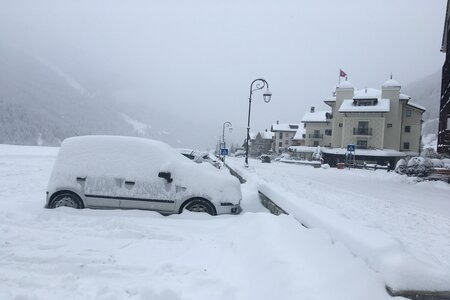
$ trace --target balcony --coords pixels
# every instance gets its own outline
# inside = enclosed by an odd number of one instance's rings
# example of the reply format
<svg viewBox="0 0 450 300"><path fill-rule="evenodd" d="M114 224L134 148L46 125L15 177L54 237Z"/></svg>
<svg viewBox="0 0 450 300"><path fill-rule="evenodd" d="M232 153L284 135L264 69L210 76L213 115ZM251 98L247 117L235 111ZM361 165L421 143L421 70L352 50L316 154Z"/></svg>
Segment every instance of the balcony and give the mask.
<svg viewBox="0 0 450 300"><path fill-rule="evenodd" d="M353 135L366 136L371 136L372 134L372 128L353 128Z"/></svg>
<svg viewBox="0 0 450 300"><path fill-rule="evenodd" d="M309 134L309 138L314 139L323 139L323 134Z"/></svg>

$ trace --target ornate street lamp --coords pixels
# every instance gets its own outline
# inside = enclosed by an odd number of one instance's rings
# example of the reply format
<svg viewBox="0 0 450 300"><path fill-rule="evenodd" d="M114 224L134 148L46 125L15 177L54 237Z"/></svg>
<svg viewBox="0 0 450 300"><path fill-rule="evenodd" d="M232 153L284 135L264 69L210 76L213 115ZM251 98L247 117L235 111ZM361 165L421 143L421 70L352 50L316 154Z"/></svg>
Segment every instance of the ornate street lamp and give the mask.
<svg viewBox="0 0 450 300"><path fill-rule="evenodd" d="M225 139L225 128L226 126L231 133L232 129L232 123L228 121L227 121L223 123L223 127L222 142L223 148L226 148ZM223 162L225 162L225 155L223 155Z"/></svg>
<svg viewBox="0 0 450 300"><path fill-rule="evenodd" d="M263 94L263 99L265 103L269 103L271 99L272 94L269 89L269 85L267 81L265 79L259 78L253 81L250 86L249 102L248 117L247 135L246 142L246 154L245 163L247 167L248 165L248 160L249 144L250 134L249 136L250 126L250 119L251 107L252 95L254 91L260 90L264 88L266 88L265 92Z"/></svg>

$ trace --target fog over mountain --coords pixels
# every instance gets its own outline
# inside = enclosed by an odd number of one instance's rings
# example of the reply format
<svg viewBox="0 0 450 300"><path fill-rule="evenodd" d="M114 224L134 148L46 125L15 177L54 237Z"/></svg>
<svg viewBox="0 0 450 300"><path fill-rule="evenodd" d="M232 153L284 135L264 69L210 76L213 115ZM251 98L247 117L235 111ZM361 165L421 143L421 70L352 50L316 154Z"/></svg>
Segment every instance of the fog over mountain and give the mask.
<svg viewBox="0 0 450 300"><path fill-rule="evenodd" d="M136 105L131 101L127 103L127 97L123 92L119 95L110 87L101 84L87 78L81 80L66 72L56 64L43 57L32 56L18 49L10 48L0 45L0 102L0 143L36 145L59 145L63 139L72 136L91 134L107 134L130 135L154 138L165 141L175 146L185 146L202 145L202 138L197 133L201 132L201 128L194 122L183 121L183 117L177 116L158 107L152 107L151 103Z"/></svg>
<svg viewBox="0 0 450 300"><path fill-rule="evenodd" d="M262 131L277 121L298 123L310 106L325 106L323 100L330 96L338 79L339 69L343 69L356 87L378 87L393 73L395 79L404 85L433 72L442 66L444 56L439 52L442 36L446 1L398 0L297 1L293 0L274 1L236 0L222 1L190 0L186 1L102 0L24 0L0 1L0 143L41 144L55 145L68 136L87 134L112 134L135 135L160 139L176 147L213 148L222 133L222 124L226 121L233 123L233 132L226 134L230 142L242 143L246 135L249 86L253 79L263 77L268 81L273 94L271 103L264 104L260 91L255 93L252 106L251 131Z"/></svg>

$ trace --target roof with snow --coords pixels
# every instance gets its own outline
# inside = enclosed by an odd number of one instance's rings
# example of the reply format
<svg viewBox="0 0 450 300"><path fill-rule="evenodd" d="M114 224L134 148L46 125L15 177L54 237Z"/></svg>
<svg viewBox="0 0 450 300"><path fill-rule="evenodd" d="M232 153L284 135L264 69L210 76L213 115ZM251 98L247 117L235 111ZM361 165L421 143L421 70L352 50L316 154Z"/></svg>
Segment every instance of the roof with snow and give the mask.
<svg viewBox="0 0 450 300"><path fill-rule="evenodd" d="M336 96L331 96L333 97L327 97L329 98L325 99L325 102L331 102L336 101Z"/></svg>
<svg viewBox="0 0 450 300"><path fill-rule="evenodd" d="M327 111L318 111L314 112L309 112L305 113L303 117L301 122L303 123L308 122L327 122L326 113L331 114L331 112Z"/></svg>
<svg viewBox="0 0 450 300"><path fill-rule="evenodd" d="M362 89L355 91L353 98L354 99L371 99L380 98L381 96L381 91L377 89L371 88L364 88L366 89Z"/></svg>
<svg viewBox="0 0 450 300"><path fill-rule="evenodd" d="M293 139L294 140L302 140L304 139L303 135L305 134L305 130L303 126L300 126L297 131Z"/></svg>
<svg viewBox="0 0 450 300"><path fill-rule="evenodd" d="M281 131L286 132L296 132L300 126L299 124L293 123L284 123L282 124L272 124L271 129L272 132L277 132Z"/></svg>
<svg viewBox="0 0 450 300"><path fill-rule="evenodd" d="M409 102L408 100L407 105L418 109L424 111L426 111L426 108L418 104L414 103L410 101Z"/></svg>
<svg viewBox="0 0 450 300"><path fill-rule="evenodd" d="M404 94L400 94L399 99L402 100L408 100L412 98L408 95Z"/></svg>
<svg viewBox="0 0 450 300"><path fill-rule="evenodd" d="M385 88L390 88L394 87L397 88L401 88L401 85L396 81L392 79L390 79L388 80L382 84L382 87Z"/></svg>
<svg viewBox="0 0 450 300"><path fill-rule="evenodd" d="M375 105L361 106L355 105L355 101L350 99L346 100L345 99L339 109L339 112L372 112L389 112L390 110L390 100L388 99L378 99Z"/></svg>

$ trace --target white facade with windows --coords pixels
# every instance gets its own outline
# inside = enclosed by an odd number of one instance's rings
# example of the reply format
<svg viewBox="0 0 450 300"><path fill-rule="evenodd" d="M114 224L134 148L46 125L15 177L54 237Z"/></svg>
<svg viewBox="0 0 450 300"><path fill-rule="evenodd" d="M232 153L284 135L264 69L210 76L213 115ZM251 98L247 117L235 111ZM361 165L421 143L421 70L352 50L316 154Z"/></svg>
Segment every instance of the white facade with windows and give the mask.
<svg viewBox="0 0 450 300"><path fill-rule="evenodd" d="M303 124L305 132L305 146L313 147L320 146L331 147L332 126L331 121L332 121L331 117L332 115L330 111L315 111L315 107L311 107L310 112L305 113L301 121Z"/></svg>
<svg viewBox="0 0 450 300"><path fill-rule="evenodd" d="M344 148L349 144L355 144L360 149L390 149L408 152L420 152L422 114L426 109L411 102L409 96L400 93L401 85L391 79L383 84L381 90L369 88L357 90L347 81L339 85L336 89L335 97L326 100L325 103L331 107L330 125L332 134L330 146L334 148ZM304 122L307 129L311 122Z"/></svg>
<svg viewBox="0 0 450 300"><path fill-rule="evenodd" d="M274 140L273 149L276 153L280 153L286 151L289 147L293 145L295 136L300 125L292 123L286 123L280 124L277 120L277 123L271 125L271 130L274 134Z"/></svg>

